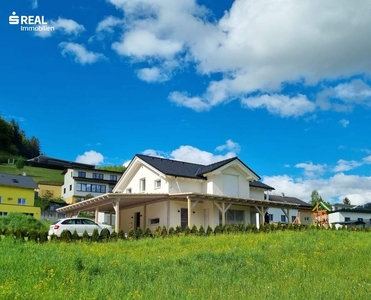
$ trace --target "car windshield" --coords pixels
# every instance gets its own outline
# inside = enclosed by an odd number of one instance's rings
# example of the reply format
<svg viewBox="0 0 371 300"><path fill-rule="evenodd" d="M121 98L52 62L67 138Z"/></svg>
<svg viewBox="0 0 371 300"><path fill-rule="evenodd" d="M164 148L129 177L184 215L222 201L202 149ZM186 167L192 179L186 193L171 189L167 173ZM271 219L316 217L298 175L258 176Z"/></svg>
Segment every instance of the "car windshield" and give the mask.
<svg viewBox="0 0 371 300"><path fill-rule="evenodd" d="M61 221L62 220L58 220L53 223L51 224L54 225Z"/></svg>

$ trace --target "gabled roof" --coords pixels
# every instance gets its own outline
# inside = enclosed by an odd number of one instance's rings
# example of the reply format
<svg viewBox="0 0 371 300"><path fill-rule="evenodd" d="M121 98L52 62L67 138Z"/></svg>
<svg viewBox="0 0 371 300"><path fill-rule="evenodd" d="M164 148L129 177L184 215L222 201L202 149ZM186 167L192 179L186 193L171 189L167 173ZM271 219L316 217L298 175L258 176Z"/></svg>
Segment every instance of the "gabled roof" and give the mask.
<svg viewBox="0 0 371 300"><path fill-rule="evenodd" d="M300 205L299 208L311 209L312 207L312 205L297 198L293 197L283 196L273 195L269 195L269 200L271 201L287 203L292 203Z"/></svg>
<svg viewBox="0 0 371 300"><path fill-rule="evenodd" d="M239 159L236 157L234 157L211 164L207 165L198 164L185 162L181 161L173 160L157 157L149 156L140 154L136 154L136 156L156 169L162 173L166 175L181 177L200 179L207 179L204 175L224 166L229 163L236 160L238 161L245 167L259 178L261 178L248 167Z"/></svg>
<svg viewBox="0 0 371 300"><path fill-rule="evenodd" d="M252 181L254 182L250 182L250 187L261 188L265 190L275 190L274 188L259 181Z"/></svg>
<svg viewBox="0 0 371 300"><path fill-rule="evenodd" d="M16 187L21 188L31 189L35 189L38 187L34 180L31 177L27 176L15 175L3 173L0 173L0 186Z"/></svg>

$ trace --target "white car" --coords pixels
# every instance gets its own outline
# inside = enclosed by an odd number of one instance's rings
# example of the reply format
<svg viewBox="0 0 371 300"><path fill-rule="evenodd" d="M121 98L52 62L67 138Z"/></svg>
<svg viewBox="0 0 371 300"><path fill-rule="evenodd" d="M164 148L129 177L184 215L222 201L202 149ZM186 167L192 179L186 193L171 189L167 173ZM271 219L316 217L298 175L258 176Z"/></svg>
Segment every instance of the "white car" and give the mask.
<svg viewBox="0 0 371 300"><path fill-rule="evenodd" d="M78 217L74 218L68 218L57 220L54 224L50 225L48 234L50 238L53 234L59 237L64 230L68 230L71 235L76 231L79 236L82 237L85 229L90 236L93 234L94 229L98 229L99 235L104 228L108 228L110 235L113 231L112 226L104 224L100 224L96 223L90 219L86 218L80 218Z"/></svg>

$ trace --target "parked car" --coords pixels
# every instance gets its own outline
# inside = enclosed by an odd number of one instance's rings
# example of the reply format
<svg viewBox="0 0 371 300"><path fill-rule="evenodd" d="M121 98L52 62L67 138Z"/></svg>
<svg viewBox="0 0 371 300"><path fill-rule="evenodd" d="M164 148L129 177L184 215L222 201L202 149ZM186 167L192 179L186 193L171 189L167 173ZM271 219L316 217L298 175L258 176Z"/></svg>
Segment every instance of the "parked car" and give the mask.
<svg viewBox="0 0 371 300"><path fill-rule="evenodd" d="M106 228L108 229L110 234L114 231L111 225L101 224L96 223L90 219L86 218L82 218L76 217L78 218L66 218L57 220L54 224L50 225L48 236L51 237L53 234L60 237L61 233L65 230L69 231L71 235L76 230L77 233L81 238L85 230L86 230L90 237L93 233L94 229L98 229L99 235L103 229Z"/></svg>

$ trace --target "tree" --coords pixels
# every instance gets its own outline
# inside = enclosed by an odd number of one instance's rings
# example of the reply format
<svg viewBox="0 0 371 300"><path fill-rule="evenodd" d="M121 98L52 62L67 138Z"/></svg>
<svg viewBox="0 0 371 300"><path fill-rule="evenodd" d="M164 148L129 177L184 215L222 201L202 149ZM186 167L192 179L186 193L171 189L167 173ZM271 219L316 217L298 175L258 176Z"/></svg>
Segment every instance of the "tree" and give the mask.
<svg viewBox="0 0 371 300"><path fill-rule="evenodd" d="M25 164L25 160L21 157L17 160L16 164L16 168L19 169L19 170L24 168Z"/></svg>
<svg viewBox="0 0 371 300"><path fill-rule="evenodd" d="M317 190L313 190L311 194L311 198L310 203L312 206L315 206L317 202L322 201L322 199Z"/></svg>
<svg viewBox="0 0 371 300"><path fill-rule="evenodd" d="M346 196L343 200L343 204L351 205L351 202Z"/></svg>

